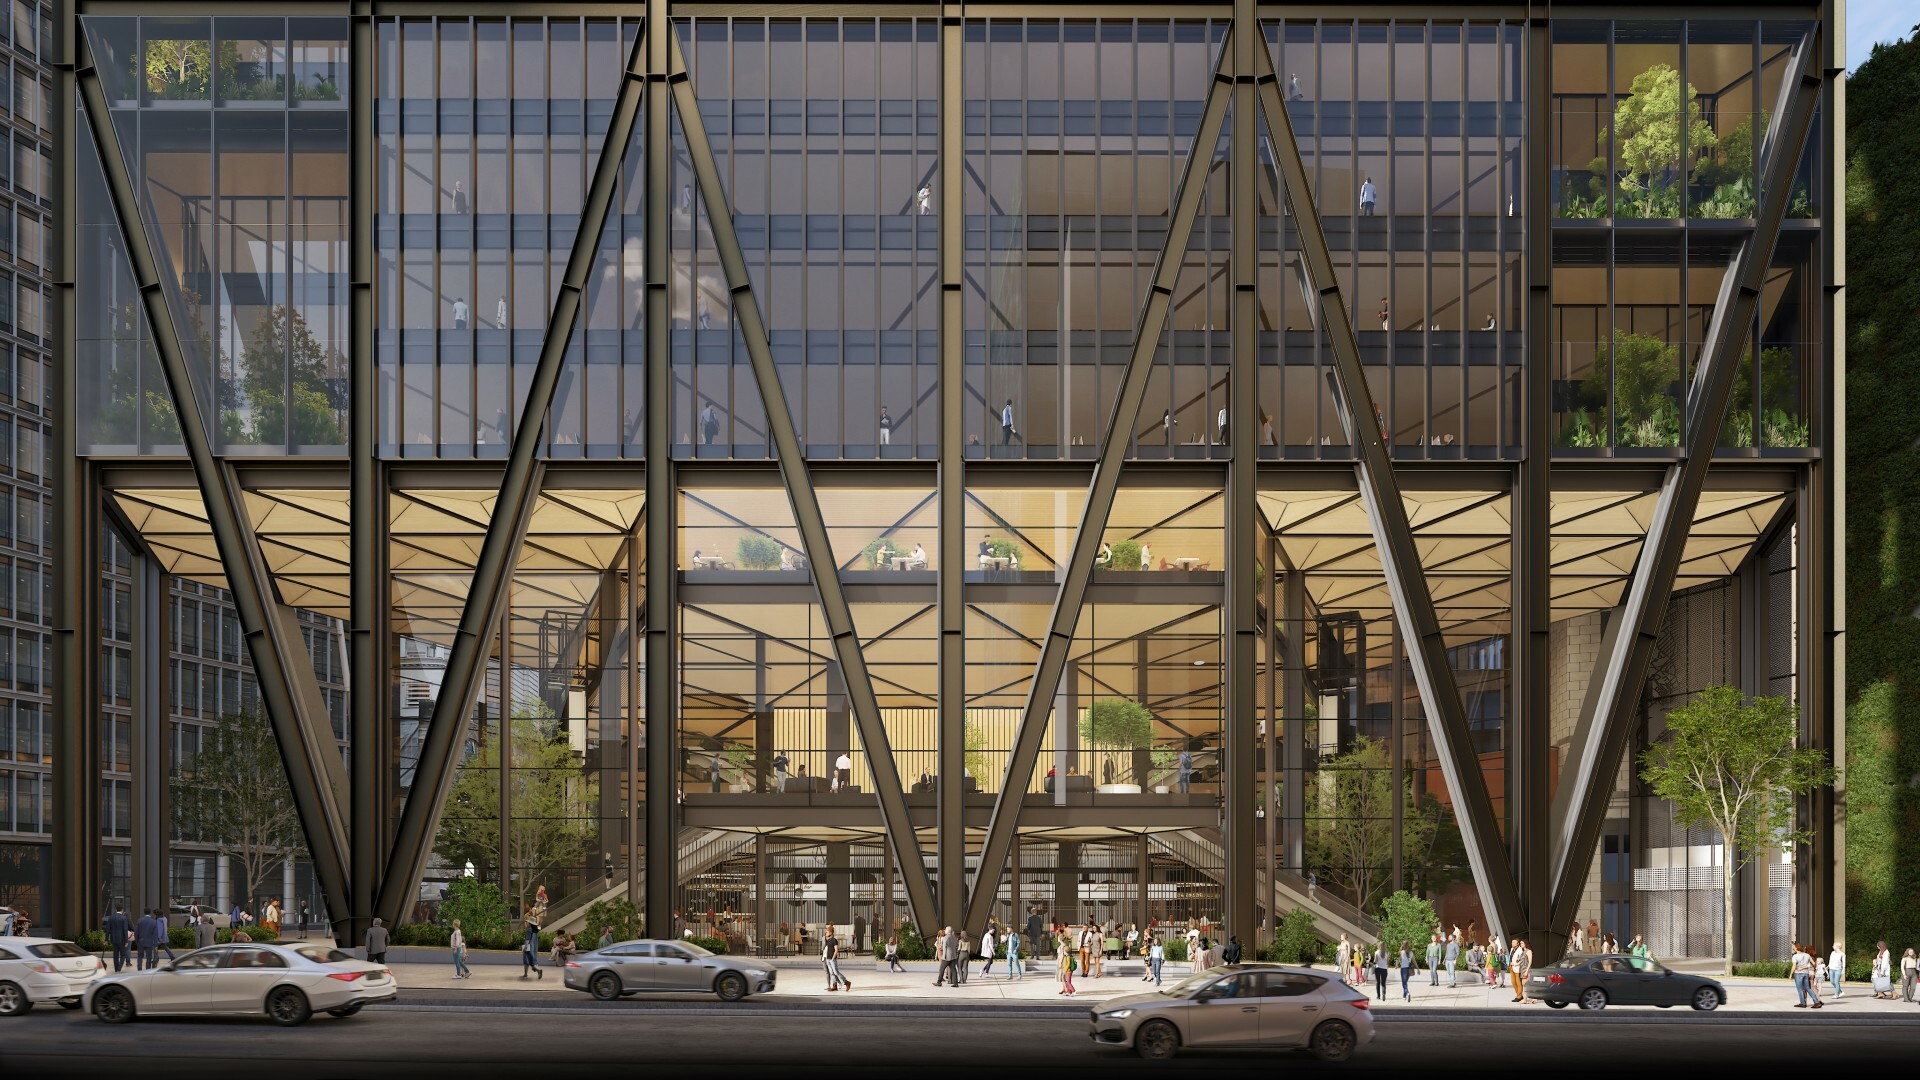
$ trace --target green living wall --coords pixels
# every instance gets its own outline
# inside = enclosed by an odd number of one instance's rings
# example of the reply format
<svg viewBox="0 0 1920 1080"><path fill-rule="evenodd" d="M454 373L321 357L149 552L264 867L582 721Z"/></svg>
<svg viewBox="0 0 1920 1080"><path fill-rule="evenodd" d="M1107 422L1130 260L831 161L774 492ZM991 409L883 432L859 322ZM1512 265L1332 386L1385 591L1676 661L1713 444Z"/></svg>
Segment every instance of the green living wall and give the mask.
<svg viewBox="0 0 1920 1080"><path fill-rule="evenodd" d="M1898 956L1905 947L1920 947L1920 617L1920 411L1920 244L1920 126L1912 122L1920 99L1920 46L1911 40L1877 48L1847 83L1847 540L1847 920L1850 958L1869 959L1874 941L1885 938Z"/></svg>

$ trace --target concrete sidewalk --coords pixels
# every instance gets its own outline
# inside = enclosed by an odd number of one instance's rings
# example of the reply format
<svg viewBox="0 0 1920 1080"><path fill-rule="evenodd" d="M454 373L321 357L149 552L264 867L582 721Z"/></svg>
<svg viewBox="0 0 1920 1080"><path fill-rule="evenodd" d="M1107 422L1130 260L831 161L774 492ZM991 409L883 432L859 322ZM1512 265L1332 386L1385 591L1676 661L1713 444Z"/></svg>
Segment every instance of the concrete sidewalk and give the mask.
<svg viewBox="0 0 1920 1080"><path fill-rule="evenodd" d="M756 999L778 1003L843 1005L1044 1006L1086 1004L1154 989L1154 984L1142 981L1139 962L1108 963L1106 977L1075 976L1076 995L1063 996L1050 958L1029 967L1024 979L1008 979L1000 962L991 977L980 976L981 961L973 961L968 982L958 987L933 987L934 965L929 962L904 963L905 973L876 969L869 957L855 957L841 963L842 972L853 982L853 990L828 993L820 963L788 957L761 959L779 972L776 992ZM542 958L543 977L522 979L517 954L485 954L470 963L472 978L456 981L444 952L433 959L397 956L398 948L387 957L403 990L446 992L478 991L585 996L565 988L562 972ZM1728 992L1725 1013L1910 1018L1920 1024L1920 1006L1896 1000L1873 1000L1869 986L1850 986L1842 997L1823 996L1823 1010L1795 1010L1793 986L1784 980L1730 978L1721 980ZM1514 1004L1509 986L1490 987L1463 977L1459 986L1431 985L1426 971L1415 974L1411 1001L1402 1000L1397 972L1390 978L1388 998L1373 1005L1383 1015L1401 1011L1424 1013L1554 1012L1542 1004ZM1170 963L1163 966L1163 986L1188 976L1191 965ZM1608 1013L1647 1013L1653 1009L1611 1008ZM1371 981L1359 989L1373 997Z"/></svg>

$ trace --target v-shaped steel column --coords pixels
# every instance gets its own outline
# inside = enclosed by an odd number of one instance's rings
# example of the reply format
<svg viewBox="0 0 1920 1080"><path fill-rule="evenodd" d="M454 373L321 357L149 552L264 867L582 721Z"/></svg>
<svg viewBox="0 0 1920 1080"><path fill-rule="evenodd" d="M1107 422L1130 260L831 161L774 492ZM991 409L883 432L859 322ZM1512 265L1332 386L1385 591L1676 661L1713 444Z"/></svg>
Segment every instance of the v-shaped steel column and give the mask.
<svg viewBox="0 0 1920 1080"><path fill-rule="evenodd" d="M1139 416L1151 368L1171 306L1172 298L1232 93L1232 59L1237 31L1229 31L1221 49L1198 130L1193 140L1172 209L1168 229L1135 330L1134 345L1105 431L1071 553L1061 572L1060 585L1001 788L996 795L964 924L974 933L983 928L998 891L1024 798L1081 613L1093 562L1109 518L1121 470ZM942 573L956 572L956 568L942 567Z"/></svg>
<svg viewBox="0 0 1920 1080"><path fill-rule="evenodd" d="M348 848L345 771L307 654L290 614L275 598L271 576L249 522L239 482L230 465L215 452L166 293L167 286L139 211L140 202L87 41L82 33L75 39L77 86L132 273L152 334L155 348L247 646L268 718L273 728L315 872L331 910L345 913L349 902L344 860Z"/></svg>
<svg viewBox="0 0 1920 1080"><path fill-rule="evenodd" d="M631 49L530 385L524 408L515 430L505 474L477 563L416 770L379 889L377 913L396 926L425 867L444 802L459 762L458 752L485 679L490 639L504 609L522 540L537 504L545 469L540 444L581 302L638 117L646 75L645 56L646 33L641 32Z"/></svg>
<svg viewBox="0 0 1920 1080"><path fill-rule="evenodd" d="M767 328L754 294L720 175L677 40L671 40L669 81L716 249L733 300L734 312L768 418L768 428L825 618L876 789L884 828L900 860L900 868L916 924L924 927L939 916L931 886L853 619L836 566L825 524L770 347ZM958 572L956 567L941 566L942 575Z"/></svg>
<svg viewBox="0 0 1920 1080"><path fill-rule="evenodd" d="M1753 232L1742 241L1721 283L1697 370L1689 385L1685 413L1686 458L1668 469L1619 620L1619 630L1594 676L1593 711L1581 718L1551 819L1556 823L1552 927L1569 925L1576 913L1625 748L1638 717L1641 691L1751 331L1760 290L1775 247L1821 88L1816 31L1804 35L1791 55L1763 145L1759 211Z"/></svg>
<svg viewBox="0 0 1920 1080"><path fill-rule="evenodd" d="M1305 272L1321 306L1321 319L1332 348L1349 437L1357 449L1356 474L1400 630L1455 809L1471 868L1495 930L1503 933L1524 925L1516 884L1503 847L1499 825L1472 740L1463 704L1403 500L1361 361L1355 329L1339 292L1330 253L1301 155L1267 49L1258 50L1260 94L1286 198L1298 231Z"/></svg>

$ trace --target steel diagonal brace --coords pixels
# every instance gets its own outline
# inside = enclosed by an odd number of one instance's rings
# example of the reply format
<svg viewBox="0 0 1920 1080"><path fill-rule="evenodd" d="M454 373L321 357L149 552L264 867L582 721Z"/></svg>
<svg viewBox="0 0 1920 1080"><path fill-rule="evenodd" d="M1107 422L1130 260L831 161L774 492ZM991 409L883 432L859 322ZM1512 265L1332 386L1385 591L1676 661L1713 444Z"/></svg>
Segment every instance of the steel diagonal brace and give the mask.
<svg viewBox="0 0 1920 1080"><path fill-rule="evenodd" d="M1358 453L1354 467L1386 581L1445 779L1454 798L1456 814L1472 871L1494 927L1502 933L1524 925L1517 887L1503 846L1498 820L1473 746L1467 718L1405 508L1362 364L1355 331L1334 276L1332 261L1298 144L1266 49L1257 50L1261 100L1286 198L1296 221L1307 276L1318 298L1345 406L1344 421Z"/></svg>
<svg viewBox="0 0 1920 1080"><path fill-rule="evenodd" d="M521 417L517 425L501 487L477 563L416 770L380 887L377 913L396 925L424 869L446 796L460 761L458 752L488 671L489 640L505 604L519 550L538 500L544 469L539 447L579 309L640 108L645 77L645 33L636 35L597 162Z"/></svg>
<svg viewBox="0 0 1920 1080"><path fill-rule="evenodd" d="M1721 283L1698 368L1687 390L1685 458L1668 469L1618 623L1619 632L1595 674L1594 707L1577 729L1570 763L1554 809L1553 927L1568 925L1575 916L1624 751L1638 716L1641 692L1748 339L1763 279L1776 244L1821 88L1816 32L1804 35L1790 58L1764 142L1759 212L1753 232L1741 243Z"/></svg>
<svg viewBox="0 0 1920 1080"><path fill-rule="evenodd" d="M884 828L900 860L900 868L916 922L923 926L936 917L932 886L906 805L904 793L844 589L838 577L823 517L771 352L767 328L753 292L719 173L678 42L671 41L669 83L702 200L709 209L708 222L733 301L735 315L768 418L769 431L834 649L844 677L854 718L873 776Z"/></svg>
<svg viewBox="0 0 1920 1080"><path fill-rule="evenodd" d="M1133 348L1103 438L1073 546L1064 570L1003 783L995 797L976 878L969 897L965 926L982 929L999 887L1016 830L1018 814L1028 786L1078 622L1094 560L1108 522L1126 452L1141 409L1152 364L1170 308L1173 287L1177 281L1232 94L1232 31L1223 43L1198 129L1184 167L1167 232L1136 327Z"/></svg>
<svg viewBox="0 0 1920 1080"><path fill-rule="evenodd" d="M344 858L349 846L343 803L347 793L345 772L307 655L288 612L275 600L271 579L248 520L237 476L214 450L150 238L142 224L136 192L85 35L77 35L76 81L124 246L216 546L249 651L265 709L287 771L290 789L319 882L328 903L346 912L348 897Z"/></svg>

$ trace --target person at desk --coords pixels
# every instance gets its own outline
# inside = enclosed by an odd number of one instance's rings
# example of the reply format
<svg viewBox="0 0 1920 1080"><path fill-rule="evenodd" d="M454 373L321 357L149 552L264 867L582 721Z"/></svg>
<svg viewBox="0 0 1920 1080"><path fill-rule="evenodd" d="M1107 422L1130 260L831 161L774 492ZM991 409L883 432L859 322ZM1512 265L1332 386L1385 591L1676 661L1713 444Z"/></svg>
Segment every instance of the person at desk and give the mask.
<svg viewBox="0 0 1920 1080"><path fill-rule="evenodd" d="M875 552L874 561L877 568L886 568L893 558L895 553L883 539L880 546Z"/></svg>
<svg viewBox="0 0 1920 1080"><path fill-rule="evenodd" d="M797 569L792 550L788 548L783 547L781 551L780 560L780 569L784 571L793 571Z"/></svg>
<svg viewBox="0 0 1920 1080"><path fill-rule="evenodd" d="M1489 312L1486 317L1485 323L1479 328L1483 331L1494 331L1496 328L1496 322L1494 314Z"/></svg>
<svg viewBox="0 0 1920 1080"><path fill-rule="evenodd" d="M990 561L993 557L991 551L991 536L983 536L978 546L978 556L981 569L989 569L991 565Z"/></svg>
<svg viewBox="0 0 1920 1080"><path fill-rule="evenodd" d="M702 550L696 549L692 554L691 559L692 565L696 568L702 567Z"/></svg>
<svg viewBox="0 0 1920 1080"><path fill-rule="evenodd" d="M928 566L928 557L922 544L916 543L910 562L914 569L925 570Z"/></svg>
<svg viewBox="0 0 1920 1080"><path fill-rule="evenodd" d="M1100 551L1096 557L1095 564L1095 569L1105 569L1110 568L1113 558L1113 553L1110 544L1103 543Z"/></svg>

